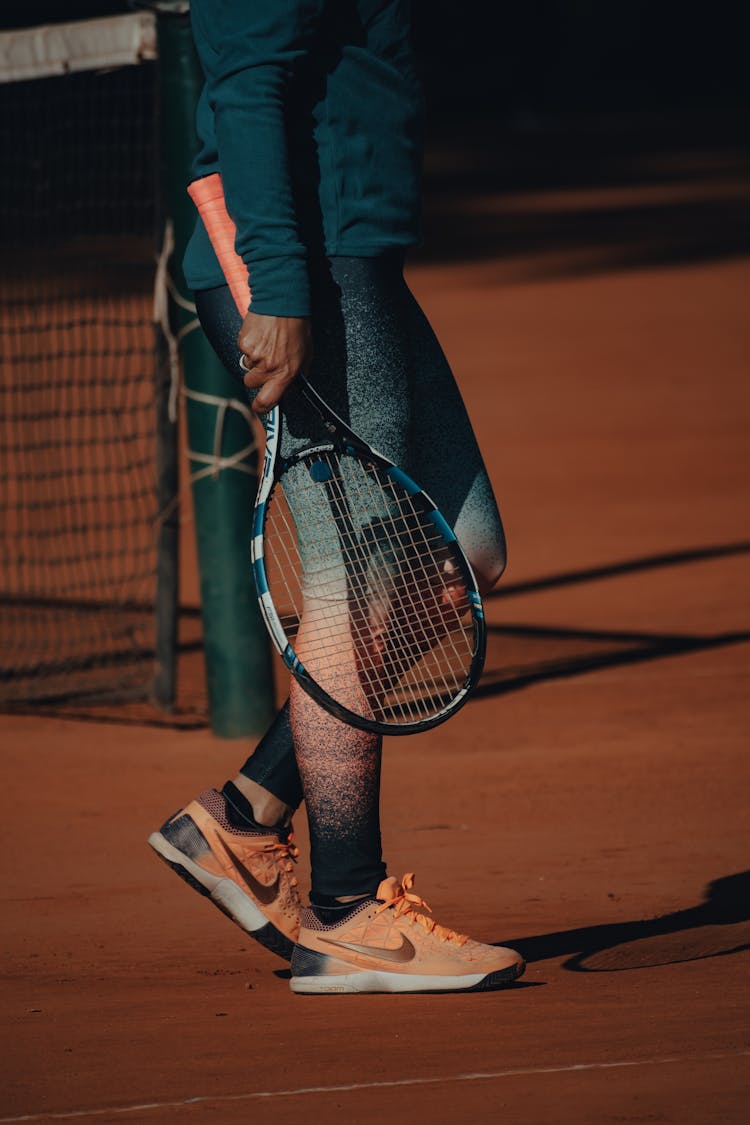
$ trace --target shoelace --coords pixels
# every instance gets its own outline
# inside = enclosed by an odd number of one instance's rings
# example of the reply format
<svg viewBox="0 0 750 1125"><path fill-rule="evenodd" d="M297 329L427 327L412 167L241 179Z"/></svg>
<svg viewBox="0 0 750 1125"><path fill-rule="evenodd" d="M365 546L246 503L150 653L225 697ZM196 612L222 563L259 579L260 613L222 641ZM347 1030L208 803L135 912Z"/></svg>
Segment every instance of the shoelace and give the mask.
<svg viewBox="0 0 750 1125"><path fill-rule="evenodd" d="M285 842L280 840L275 842L266 844L263 850L269 853L276 853L275 860L283 865L283 869L288 873L292 872L299 856L299 850L294 841L293 833L290 833ZM293 876L290 882L294 888L298 885L297 879Z"/></svg>
<svg viewBox="0 0 750 1125"><path fill-rule="evenodd" d="M416 894L410 893L415 879L414 873L406 873L402 878L398 893L390 900L384 902L376 911L376 915L393 907L395 919L406 915L410 924L419 923L425 930L444 942L452 942L459 945L463 945L469 940L468 935L463 935L437 923L434 919L421 912L425 910L431 913L431 909L427 903Z"/></svg>

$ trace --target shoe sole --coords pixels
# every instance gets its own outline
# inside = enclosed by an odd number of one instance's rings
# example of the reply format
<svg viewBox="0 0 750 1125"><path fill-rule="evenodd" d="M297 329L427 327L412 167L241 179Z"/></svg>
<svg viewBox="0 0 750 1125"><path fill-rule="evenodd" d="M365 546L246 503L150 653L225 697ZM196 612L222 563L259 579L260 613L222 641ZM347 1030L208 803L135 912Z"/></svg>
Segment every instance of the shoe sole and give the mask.
<svg viewBox="0 0 750 1125"><path fill-rule="evenodd" d="M206 871L173 845L159 832L153 832L147 842L158 856L184 881L202 896L210 898L211 902L246 933L266 948L287 961L291 961L294 943L268 920L248 895L232 880L215 876Z"/></svg>
<svg viewBox="0 0 750 1125"><path fill-rule="evenodd" d="M521 962L489 974L470 974L455 976L445 976L405 974L374 970L357 972L334 976L304 976L292 977L289 989L299 994L408 993L477 992L498 990L511 984L521 976L525 969L525 963Z"/></svg>

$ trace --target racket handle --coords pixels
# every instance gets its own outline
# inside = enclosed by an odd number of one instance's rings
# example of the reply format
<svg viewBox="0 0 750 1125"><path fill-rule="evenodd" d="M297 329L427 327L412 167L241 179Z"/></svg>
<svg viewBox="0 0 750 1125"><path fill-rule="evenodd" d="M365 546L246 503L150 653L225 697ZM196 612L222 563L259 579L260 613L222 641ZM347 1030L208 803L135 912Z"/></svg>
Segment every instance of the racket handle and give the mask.
<svg viewBox="0 0 750 1125"><path fill-rule="evenodd" d="M247 265L235 250L236 227L226 208L222 180L218 172L194 181L189 185L187 190L201 217L233 298L242 318L248 310L251 300Z"/></svg>

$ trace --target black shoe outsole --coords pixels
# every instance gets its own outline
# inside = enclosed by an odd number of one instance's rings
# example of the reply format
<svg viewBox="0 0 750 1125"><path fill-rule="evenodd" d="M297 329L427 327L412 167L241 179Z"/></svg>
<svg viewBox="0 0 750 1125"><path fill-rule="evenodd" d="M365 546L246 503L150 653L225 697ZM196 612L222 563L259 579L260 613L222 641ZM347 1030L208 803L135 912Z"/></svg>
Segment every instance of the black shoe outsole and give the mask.
<svg viewBox="0 0 750 1125"><path fill-rule="evenodd" d="M472 992L497 991L512 984L523 975L526 967L525 962L520 962L519 964L515 964L506 969L495 972L490 974L470 989L466 990Z"/></svg>
<svg viewBox="0 0 750 1125"><path fill-rule="evenodd" d="M267 949L287 962L291 961L294 943L273 925L269 922L258 930L252 931L247 930L219 903L212 899L212 903L245 933ZM202 896L210 899L210 891L199 882L192 874L179 864L167 858L159 852L153 849L158 858L170 868L187 884Z"/></svg>

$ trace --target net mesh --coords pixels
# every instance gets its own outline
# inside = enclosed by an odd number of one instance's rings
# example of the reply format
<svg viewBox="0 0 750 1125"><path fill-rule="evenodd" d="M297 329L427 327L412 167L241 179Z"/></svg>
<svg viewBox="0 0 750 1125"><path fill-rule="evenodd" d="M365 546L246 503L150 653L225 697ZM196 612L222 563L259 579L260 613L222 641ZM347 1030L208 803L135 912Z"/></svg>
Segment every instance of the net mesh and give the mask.
<svg viewBox="0 0 750 1125"><path fill-rule="evenodd" d="M0 702L103 693L144 694L152 674L157 520L155 485L156 420L152 310L156 216L156 63L149 62L101 72L84 72L0 84L0 150L3 154L0 190L0 246L4 266L0 275L0 518L3 528L0 558Z"/></svg>

